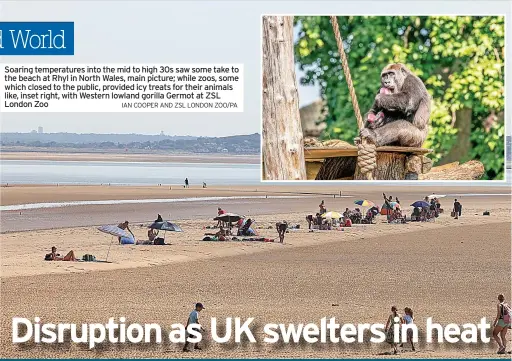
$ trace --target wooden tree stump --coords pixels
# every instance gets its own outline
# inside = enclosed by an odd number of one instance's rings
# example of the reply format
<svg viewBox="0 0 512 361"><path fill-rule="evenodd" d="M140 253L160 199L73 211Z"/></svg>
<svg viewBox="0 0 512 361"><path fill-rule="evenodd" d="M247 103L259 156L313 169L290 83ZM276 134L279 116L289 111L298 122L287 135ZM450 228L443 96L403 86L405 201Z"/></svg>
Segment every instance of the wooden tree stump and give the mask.
<svg viewBox="0 0 512 361"><path fill-rule="evenodd" d="M263 90L262 105L263 109L262 150L262 158L264 166L264 180L306 180L306 172L303 143L303 135L300 118L298 94L295 71L293 40L293 16L263 16Z"/></svg>
<svg viewBox="0 0 512 361"><path fill-rule="evenodd" d="M407 172L406 161L407 156L405 153L391 152L377 152L377 159L376 166L372 173L375 180L405 180ZM354 175L354 180L365 180L367 179L365 175L361 173L359 168L356 164L356 169Z"/></svg>

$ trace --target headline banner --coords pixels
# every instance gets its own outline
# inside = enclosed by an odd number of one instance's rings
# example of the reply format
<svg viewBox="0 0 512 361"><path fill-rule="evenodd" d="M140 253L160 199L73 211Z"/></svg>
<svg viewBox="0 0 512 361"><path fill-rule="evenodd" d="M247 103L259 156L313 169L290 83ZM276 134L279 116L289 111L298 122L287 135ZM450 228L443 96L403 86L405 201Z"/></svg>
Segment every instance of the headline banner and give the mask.
<svg viewBox="0 0 512 361"><path fill-rule="evenodd" d="M50 55L54 56L65 55L74 55L74 22L0 22L0 56L29 56Z"/></svg>

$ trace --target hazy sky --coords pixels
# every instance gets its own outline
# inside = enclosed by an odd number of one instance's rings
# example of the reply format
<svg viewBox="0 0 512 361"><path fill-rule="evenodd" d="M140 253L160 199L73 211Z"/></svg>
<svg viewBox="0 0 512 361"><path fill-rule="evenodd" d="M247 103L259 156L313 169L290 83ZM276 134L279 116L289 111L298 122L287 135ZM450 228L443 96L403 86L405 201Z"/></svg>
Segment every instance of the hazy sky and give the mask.
<svg viewBox="0 0 512 361"><path fill-rule="evenodd" d="M244 113L144 113L106 113L0 114L0 122L3 132L29 131L43 125L45 132L58 132L135 133L156 134L162 131L170 135L182 135L213 136L260 132L261 32L261 14L326 14L330 13L345 14L426 14L433 13L432 9L441 14L462 12L466 14L482 14L511 13L511 4L505 1L487 1L483 10L480 2L466 1L342 1L150 1L18 1L0 2L0 21L75 21L75 57L0 57L0 62L56 63L243 63L245 68L245 96ZM317 87L300 87L299 91L301 106L319 98ZM510 46L507 50L510 60ZM506 78L510 81L510 71Z"/></svg>

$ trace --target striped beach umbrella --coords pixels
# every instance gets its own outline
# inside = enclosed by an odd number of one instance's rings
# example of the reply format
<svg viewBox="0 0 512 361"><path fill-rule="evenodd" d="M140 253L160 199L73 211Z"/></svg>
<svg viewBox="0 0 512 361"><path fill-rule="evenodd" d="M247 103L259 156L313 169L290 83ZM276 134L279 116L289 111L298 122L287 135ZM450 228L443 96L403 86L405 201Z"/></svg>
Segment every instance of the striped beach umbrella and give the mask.
<svg viewBox="0 0 512 361"><path fill-rule="evenodd" d="M373 207L375 205L372 201L368 200L364 199L366 200L356 200L355 199L354 204L364 207Z"/></svg>

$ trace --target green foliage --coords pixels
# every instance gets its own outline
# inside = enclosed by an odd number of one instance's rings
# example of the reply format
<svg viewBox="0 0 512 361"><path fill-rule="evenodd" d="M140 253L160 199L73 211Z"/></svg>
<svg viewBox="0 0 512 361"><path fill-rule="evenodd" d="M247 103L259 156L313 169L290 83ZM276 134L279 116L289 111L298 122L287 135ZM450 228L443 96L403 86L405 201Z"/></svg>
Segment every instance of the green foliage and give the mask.
<svg viewBox="0 0 512 361"><path fill-rule="evenodd" d="M432 160L439 162L462 143L455 119L456 111L471 108L471 146L464 161L470 159L479 159L484 163L487 179L504 179L504 18L497 16L471 17L439 16L393 16L371 17L349 16L338 19L360 108L363 114L369 109L380 87L380 71L386 65L393 62L403 62L422 79L433 99L430 131L425 146L433 149ZM306 75L300 80L302 84L319 84L328 109L324 138L338 138L351 142L358 132L357 124L341 66L330 20L325 16L298 16L295 21L300 30L298 39L295 45L296 60ZM495 115L494 122L486 123L490 115Z"/></svg>

